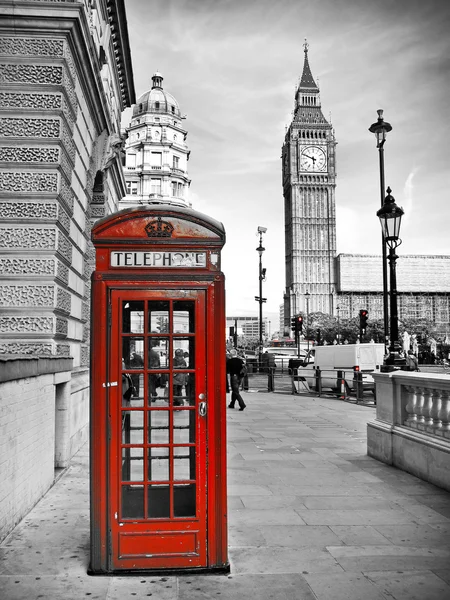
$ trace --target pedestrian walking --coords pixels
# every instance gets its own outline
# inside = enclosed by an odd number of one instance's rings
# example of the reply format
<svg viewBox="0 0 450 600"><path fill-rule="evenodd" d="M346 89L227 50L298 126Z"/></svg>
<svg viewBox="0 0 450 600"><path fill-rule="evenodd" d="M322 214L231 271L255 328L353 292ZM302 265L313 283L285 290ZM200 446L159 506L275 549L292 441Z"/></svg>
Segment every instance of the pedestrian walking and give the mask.
<svg viewBox="0 0 450 600"><path fill-rule="evenodd" d="M244 362L237 355L237 351L233 348L230 352L230 357L227 361L227 372L230 376L231 392L231 401L228 407L233 409L237 400L240 412L247 408L240 394L240 385L243 374L243 368Z"/></svg>
<svg viewBox="0 0 450 600"><path fill-rule="evenodd" d="M183 392L183 388L186 384L187 378L185 373L173 373L173 406L183 406L184 404L182 397ZM179 348L175 350L173 362L173 369L187 369L187 363L184 357L184 353L183 349Z"/></svg>
<svg viewBox="0 0 450 600"><path fill-rule="evenodd" d="M276 365L275 359L274 355L269 353L267 361L268 383L268 392L274 392L274 384Z"/></svg>

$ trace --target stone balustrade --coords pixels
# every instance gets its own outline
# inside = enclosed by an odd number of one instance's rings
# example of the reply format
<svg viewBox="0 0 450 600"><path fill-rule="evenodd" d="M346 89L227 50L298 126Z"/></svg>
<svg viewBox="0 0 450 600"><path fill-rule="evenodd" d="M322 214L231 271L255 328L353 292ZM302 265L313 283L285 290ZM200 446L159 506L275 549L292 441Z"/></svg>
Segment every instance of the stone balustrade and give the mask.
<svg viewBox="0 0 450 600"><path fill-rule="evenodd" d="M405 385L403 391L406 397L406 403L405 408L407 415L404 425L434 435L446 438L450 440L450 393L448 389L436 389L434 386L436 382L422 381L417 384Z"/></svg>
<svg viewBox="0 0 450 600"><path fill-rule="evenodd" d="M397 371L389 373L374 374L376 389L377 404L375 421L368 423L367 449L369 455L388 464L396 466L438 486L450 490L450 375L430 373Z"/></svg>

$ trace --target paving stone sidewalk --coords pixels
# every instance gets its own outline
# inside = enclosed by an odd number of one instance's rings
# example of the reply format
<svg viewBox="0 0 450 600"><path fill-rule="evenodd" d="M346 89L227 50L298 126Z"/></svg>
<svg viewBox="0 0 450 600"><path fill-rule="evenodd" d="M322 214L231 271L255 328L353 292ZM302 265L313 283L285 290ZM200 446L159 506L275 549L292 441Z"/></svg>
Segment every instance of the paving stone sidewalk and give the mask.
<svg viewBox="0 0 450 600"><path fill-rule="evenodd" d="M0 600L77 600L81 599L120 600L152 597L159 600L247 599L270 600L450 600L450 494L403 472L369 458L366 454L366 423L374 418L375 408L347 403L333 397L298 396L243 392L247 408L244 412L227 409L228 431L229 551L232 573L222 576L88 576L89 544L89 507L88 446L84 447L73 460L69 468L46 495L0 546Z"/></svg>

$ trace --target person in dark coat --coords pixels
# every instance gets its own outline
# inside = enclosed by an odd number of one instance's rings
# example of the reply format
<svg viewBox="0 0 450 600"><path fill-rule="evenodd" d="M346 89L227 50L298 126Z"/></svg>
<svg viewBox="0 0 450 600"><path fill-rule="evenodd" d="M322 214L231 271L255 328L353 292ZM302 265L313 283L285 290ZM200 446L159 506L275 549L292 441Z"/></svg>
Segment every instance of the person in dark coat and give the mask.
<svg viewBox="0 0 450 600"><path fill-rule="evenodd" d="M230 357L227 361L227 372L230 376L231 390L231 401L228 407L233 409L237 400L240 412L244 410L246 406L239 392L244 362L237 355L237 351L234 349L230 351Z"/></svg>
<svg viewBox="0 0 450 600"><path fill-rule="evenodd" d="M268 354L267 361L268 383L268 391L270 392L274 392L274 384L276 365L275 358L272 354Z"/></svg>

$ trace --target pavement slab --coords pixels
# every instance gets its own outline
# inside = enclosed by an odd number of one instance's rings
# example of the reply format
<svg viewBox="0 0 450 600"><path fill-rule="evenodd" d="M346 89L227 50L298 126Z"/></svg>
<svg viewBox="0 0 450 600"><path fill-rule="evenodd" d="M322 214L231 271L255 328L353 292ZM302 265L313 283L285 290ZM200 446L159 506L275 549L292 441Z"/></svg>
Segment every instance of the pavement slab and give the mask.
<svg viewBox="0 0 450 600"><path fill-rule="evenodd" d="M247 599L276 600L450 600L450 494L409 474L368 457L366 450L367 422L375 417L375 408L345 402L333 397L304 395L300 398L286 394L245 394L246 412L227 411L228 433L228 540L231 572L227 575L136 575L89 576L89 503L88 446L83 447L63 473L58 472L55 485L0 545L0 600L77 600L81 599L114 600L151 597L158 600Z"/></svg>

